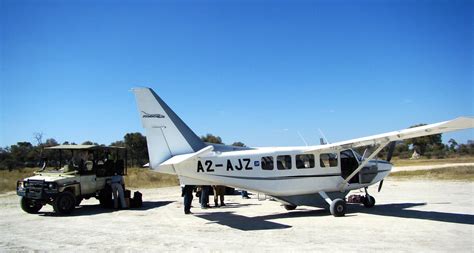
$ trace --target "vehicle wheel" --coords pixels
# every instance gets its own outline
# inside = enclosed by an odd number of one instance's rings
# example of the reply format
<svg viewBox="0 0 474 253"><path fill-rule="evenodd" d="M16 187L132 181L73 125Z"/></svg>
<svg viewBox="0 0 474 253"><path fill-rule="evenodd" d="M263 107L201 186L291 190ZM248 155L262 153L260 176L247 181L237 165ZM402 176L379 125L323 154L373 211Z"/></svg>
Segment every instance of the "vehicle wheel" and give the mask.
<svg viewBox="0 0 474 253"><path fill-rule="evenodd" d="M363 201L363 205L367 208L372 208L375 204L375 198L369 195L368 197L364 197Z"/></svg>
<svg viewBox="0 0 474 253"><path fill-rule="evenodd" d="M287 210L295 210L297 206L295 205L284 205L284 208Z"/></svg>
<svg viewBox="0 0 474 253"><path fill-rule="evenodd" d="M56 198L53 203L53 207L55 212L62 215L70 214L74 210L76 201L76 199L73 193L69 192L65 191L67 192L60 193Z"/></svg>
<svg viewBox="0 0 474 253"><path fill-rule="evenodd" d="M99 199L100 205L104 208L112 208L113 206L112 195L112 191L111 187L107 185L105 188L100 191L99 195Z"/></svg>
<svg viewBox="0 0 474 253"><path fill-rule="evenodd" d="M25 197L21 197L20 200L20 202L22 210L28 213L33 214L35 214L44 206L40 203L38 203L30 199Z"/></svg>
<svg viewBox="0 0 474 253"><path fill-rule="evenodd" d="M330 206L330 211L333 216L338 217L344 216L346 212L346 204L344 200L340 199L336 199L334 200L333 200Z"/></svg>
<svg viewBox="0 0 474 253"><path fill-rule="evenodd" d="M75 206L80 206L81 201L82 203L83 198L79 198L81 197L77 198L76 199Z"/></svg>

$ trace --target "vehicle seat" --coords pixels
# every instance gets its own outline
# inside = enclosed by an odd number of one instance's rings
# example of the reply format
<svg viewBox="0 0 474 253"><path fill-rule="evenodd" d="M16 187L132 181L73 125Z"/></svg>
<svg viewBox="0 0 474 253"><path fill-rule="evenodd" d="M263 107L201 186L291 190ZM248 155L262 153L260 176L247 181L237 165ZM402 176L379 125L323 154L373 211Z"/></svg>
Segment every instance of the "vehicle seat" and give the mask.
<svg viewBox="0 0 474 253"><path fill-rule="evenodd" d="M63 167L63 172L70 172L70 166L67 164L66 163Z"/></svg>
<svg viewBox="0 0 474 253"><path fill-rule="evenodd" d="M93 162L91 161L86 161L85 163L85 167L87 172L91 172L93 168Z"/></svg>

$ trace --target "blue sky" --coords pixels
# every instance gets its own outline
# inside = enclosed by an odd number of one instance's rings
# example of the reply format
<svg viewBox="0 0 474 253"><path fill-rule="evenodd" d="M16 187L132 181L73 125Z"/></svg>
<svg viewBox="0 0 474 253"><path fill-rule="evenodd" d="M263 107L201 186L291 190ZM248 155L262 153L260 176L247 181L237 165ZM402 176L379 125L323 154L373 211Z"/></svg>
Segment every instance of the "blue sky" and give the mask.
<svg viewBox="0 0 474 253"><path fill-rule="evenodd" d="M304 145L298 132L311 144L318 144L320 128L331 142L402 129L418 123L431 123L474 114L473 93L473 1L142 1L46 1L0 0L0 147L23 141L34 142L33 132L44 132L44 138L81 143L87 140L105 144L122 139L125 133L142 131L131 87L151 86L198 135L211 133L221 136L226 143L241 141L251 146ZM474 138L473 129L445 135L443 139L454 138L460 142Z"/></svg>

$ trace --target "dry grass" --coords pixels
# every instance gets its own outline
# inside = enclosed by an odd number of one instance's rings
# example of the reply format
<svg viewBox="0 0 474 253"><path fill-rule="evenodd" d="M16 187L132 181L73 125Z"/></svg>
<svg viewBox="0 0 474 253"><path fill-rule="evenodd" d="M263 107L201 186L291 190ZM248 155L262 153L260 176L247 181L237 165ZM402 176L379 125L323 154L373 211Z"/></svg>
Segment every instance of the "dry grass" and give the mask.
<svg viewBox="0 0 474 253"><path fill-rule="evenodd" d="M454 163L474 163L474 157L469 156L467 157L450 158L440 159L429 159L423 158L414 160L406 159L398 159L394 158L391 162L396 166L402 166L433 165L443 164Z"/></svg>
<svg viewBox="0 0 474 253"><path fill-rule="evenodd" d="M426 170L403 171L395 172L391 173L389 177L391 178L404 180L416 178L417 179L442 180L463 181L474 182L474 166L463 166L461 167L454 167Z"/></svg>
<svg viewBox="0 0 474 253"><path fill-rule="evenodd" d="M129 168L128 171L127 176L125 176L125 181L126 187L135 188L154 188L171 186L175 186L179 185L179 181L177 177L178 176L155 172L147 168Z"/></svg>
<svg viewBox="0 0 474 253"><path fill-rule="evenodd" d="M33 176L34 172L38 168L24 168L26 169L7 171L9 170L0 170L0 193L3 193L16 190L16 182L21 179L28 177Z"/></svg>
<svg viewBox="0 0 474 253"><path fill-rule="evenodd" d="M180 184L177 177L173 175L165 174L151 171L150 169L144 168L128 168L128 175L124 177L127 188L156 188L160 187L175 186ZM16 184L17 180L32 176L34 175L34 171L38 170L38 168L24 168L26 169L7 171L9 170L0 170L0 193L3 193L11 191L16 191Z"/></svg>

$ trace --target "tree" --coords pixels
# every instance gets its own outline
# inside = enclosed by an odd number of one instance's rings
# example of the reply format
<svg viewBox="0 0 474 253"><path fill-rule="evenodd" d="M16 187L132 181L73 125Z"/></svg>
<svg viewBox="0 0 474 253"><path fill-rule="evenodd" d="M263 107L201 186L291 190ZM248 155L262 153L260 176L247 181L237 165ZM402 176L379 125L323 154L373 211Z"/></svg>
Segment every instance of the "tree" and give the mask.
<svg viewBox="0 0 474 253"><path fill-rule="evenodd" d="M10 148L6 147L7 148L0 148L0 169L7 169L10 171L16 167L16 163L14 159L13 159L11 155Z"/></svg>
<svg viewBox="0 0 474 253"><path fill-rule="evenodd" d="M27 142L19 142L15 145L12 145L10 149L10 152L12 156L12 158L18 162L25 163L27 160L28 153L33 150L33 147L31 143Z"/></svg>
<svg viewBox="0 0 474 253"><path fill-rule="evenodd" d="M98 143L90 141L86 141L81 144L83 145L100 145Z"/></svg>
<svg viewBox="0 0 474 253"><path fill-rule="evenodd" d="M51 138L50 138L48 139L47 139L43 146L46 147L50 147L59 145L59 144L55 139Z"/></svg>
<svg viewBox="0 0 474 253"><path fill-rule="evenodd" d="M223 144L222 140L219 136L215 136L211 134L208 133L206 136L201 136L201 140L208 143L221 144Z"/></svg>
<svg viewBox="0 0 474 253"><path fill-rule="evenodd" d="M239 142L235 142L230 145L240 147L245 147L247 146L243 143L238 141Z"/></svg>
<svg viewBox="0 0 474 253"><path fill-rule="evenodd" d="M411 155L409 148L409 146L405 141L397 143L397 144L394 151L394 156L398 156L399 158L404 159L409 158Z"/></svg>
<svg viewBox="0 0 474 253"><path fill-rule="evenodd" d="M34 135L34 139L36 140L37 144L37 146L41 146L43 143L43 133L41 132L36 132L32 135Z"/></svg>
<svg viewBox="0 0 474 253"><path fill-rule="evenodd" d="M437 145L442 145L442 135L440 134L434 134L436 135L432 135L415 138L410 139L406 140L406 144L413 145L413 149L417 151L420 155L424 155L426 151L432 151L433 148ZM419 124L409 127L412 128L427 125L425 124Z"/></svg>
<svg viewBox="0 0 474 253"><path fill-rule="evenodd" d="M132 166L136 166L141 167L148 160L147 143L146 139L141 133L135 132L137 133L127 133L124 137L124 143L126 148L127 148L130 160Z"/></svg>
<svg viewBox="0 0 474 253"><path fill-rule="evenodd" d="M112 146L121 147L125 147L125 145L124 141L117 141L113 142L109 145Z"/></svg>
<svg viewBox="0 0 474 253"><path fill-rule="evenodd" d="M474 144L470 143L468 144L460 144L457 151L459 155L474 155Z"/></svg>
<svg viewBox="0 0 474 253"><path fill-rule="evenodd" d="M449 150L453 152L455 152L457 147L458 147L458 143L453 139L451 138L448 142L449 146Z"/></svg>

